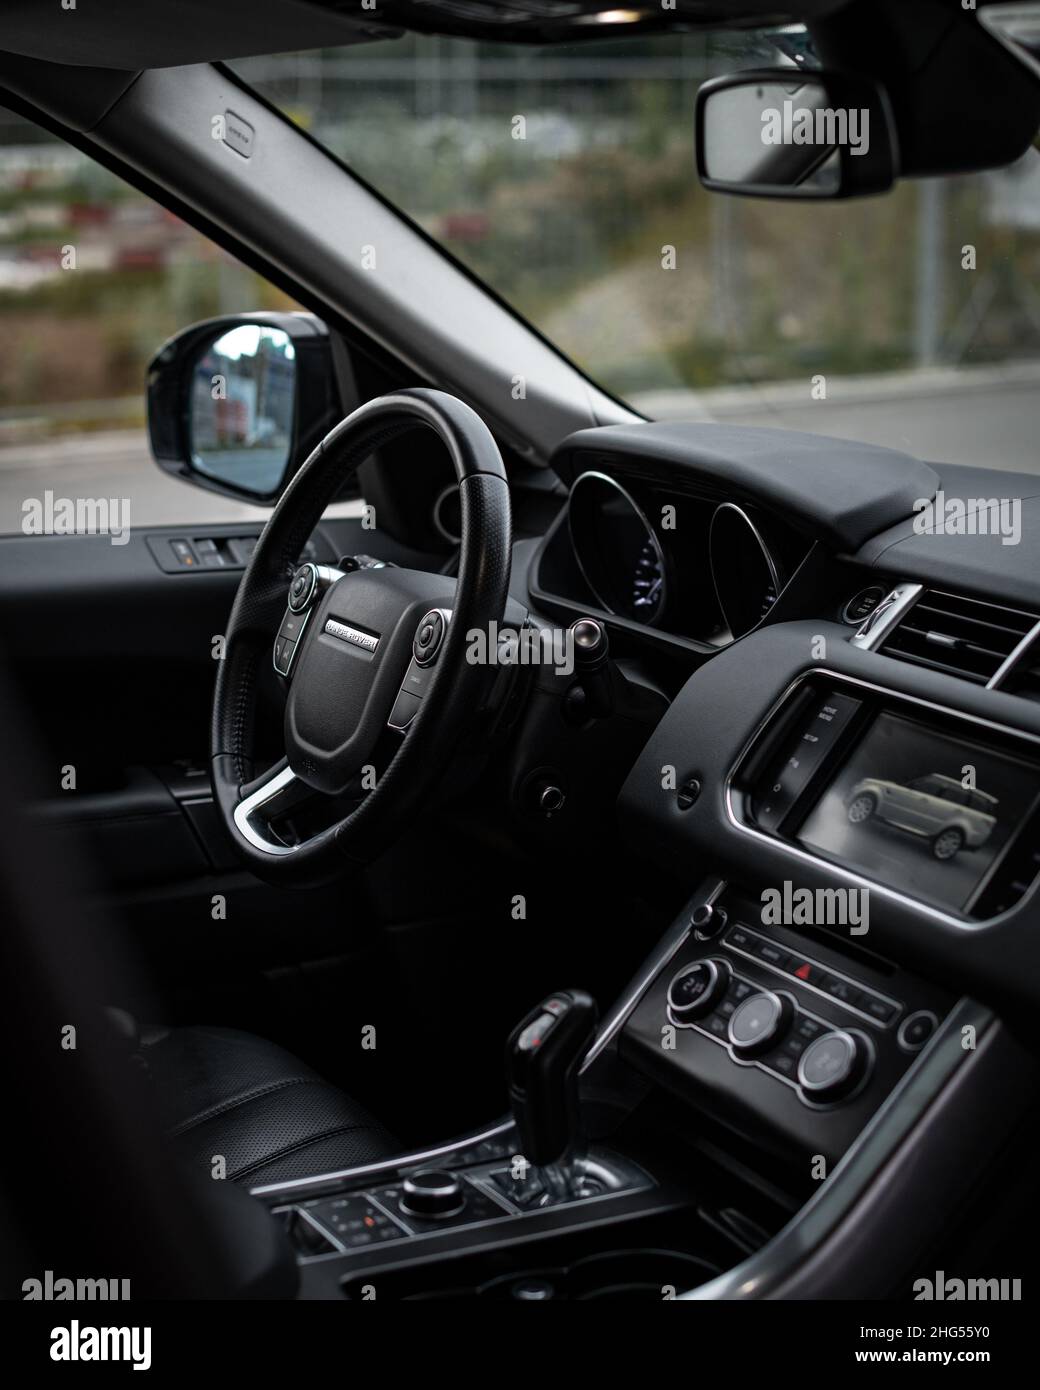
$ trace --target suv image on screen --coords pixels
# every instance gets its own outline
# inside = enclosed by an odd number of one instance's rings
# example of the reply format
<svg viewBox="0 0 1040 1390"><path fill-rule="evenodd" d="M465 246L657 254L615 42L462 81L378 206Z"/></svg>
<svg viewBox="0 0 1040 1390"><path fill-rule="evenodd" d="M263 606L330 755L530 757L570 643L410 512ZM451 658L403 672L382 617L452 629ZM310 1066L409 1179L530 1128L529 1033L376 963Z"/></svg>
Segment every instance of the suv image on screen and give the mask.
<svg viewBox="0 0 1040 1390"><path fill-rule="evenodd" d="M861 824L876 818L894 827L930 840L932 853L939 860L950 860L963 848L976 849L986 844L996 823L997 798L983 792L966 788L954 779L933 772L904 783L868 778L856 783L847 802L848 820L853 824Z"/></svg>

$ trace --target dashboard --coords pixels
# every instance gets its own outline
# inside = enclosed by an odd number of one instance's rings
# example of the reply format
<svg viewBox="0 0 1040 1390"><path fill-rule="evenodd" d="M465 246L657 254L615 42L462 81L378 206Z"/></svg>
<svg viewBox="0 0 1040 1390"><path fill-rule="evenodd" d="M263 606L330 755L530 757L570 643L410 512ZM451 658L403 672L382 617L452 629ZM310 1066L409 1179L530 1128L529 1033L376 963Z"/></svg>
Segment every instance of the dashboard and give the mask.
<svg viewBox="0 0 1040 1390"><path fill-rule="evenodd" d="M662 653L683 658L668 708L627 778L617 805L629 845L682 880L698 871L718 874L753 899L764 886L787 883L871 894L869 949L1011 1011L1040 1004L1040 939L1035 930L1040 868L1040 485L1029 475L928 464L896 451L785 431L724 426L646 423L581 431L564 442L553 461L569 498L529 564L532 608L559 619L597 613L624 655L651 663ZM1016 497L1023 514L1020 542L1007 546L1000 535L919 528L920 499L952 497Z"/></svg>
<svg viewBox="0 0 1040 1390"><path fill-rule="evenodd" d="M567 503L547 531L534 563L530 588L536 607L557 617L588 612L606 617L635 644L710 655L792 608L780 600L817 566L846 553L910 513L915 496L934 493L937 478L928 465L894 452L784 431L715 426L651 424L584 430L563 442L552 463L568 490ZM856 626L880 597L875 580L844 593L845 621Z"/></svg>

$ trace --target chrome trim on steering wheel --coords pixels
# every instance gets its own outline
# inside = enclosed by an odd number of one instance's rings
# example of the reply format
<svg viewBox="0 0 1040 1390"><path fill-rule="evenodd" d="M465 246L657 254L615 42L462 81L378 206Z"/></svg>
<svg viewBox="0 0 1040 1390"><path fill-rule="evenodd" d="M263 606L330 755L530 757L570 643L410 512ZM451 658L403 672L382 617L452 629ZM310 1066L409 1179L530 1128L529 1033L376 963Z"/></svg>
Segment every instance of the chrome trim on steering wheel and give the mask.
<svg viewBox="0 0 1040 1390"><path fill-rule="evenodd" d="M291 768L287 765L273 777L236 805L233 816L236 827L245 840L254 848L272 856L285 856L296 852L301 846L286 845L281 842L266 838L257 827L262 824L266 826L269 822L254 818L254 814L259 808L280 795L297 780Z"/></svg>

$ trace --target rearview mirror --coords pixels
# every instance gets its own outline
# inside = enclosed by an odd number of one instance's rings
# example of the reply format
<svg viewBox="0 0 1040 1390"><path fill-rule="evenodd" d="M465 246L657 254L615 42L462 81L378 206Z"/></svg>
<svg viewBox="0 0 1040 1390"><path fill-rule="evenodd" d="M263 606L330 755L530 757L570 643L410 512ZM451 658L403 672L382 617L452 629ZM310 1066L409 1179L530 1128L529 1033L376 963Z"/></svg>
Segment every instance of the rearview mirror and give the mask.
<svg viewBox="0 0 1040 1390"><path fill-rule="evenodd" d="M710 190L767 197L829 199L880 192L891 186L896 173L894 130L887 95L872 79L831 73L782 68L756 70L716 78L699 88L696 106L696 147L699 178Z"/></svg>
<svg viewBox="0 0 1040 1390"><path fill-rule="evenodd" d="M307 313L258 313L205 320L178 333L159 350L148 369L148 425L153 456L162 469L206 489L250 502L273 503L314 447L343 414L328 331L323 321Z"/></svg>

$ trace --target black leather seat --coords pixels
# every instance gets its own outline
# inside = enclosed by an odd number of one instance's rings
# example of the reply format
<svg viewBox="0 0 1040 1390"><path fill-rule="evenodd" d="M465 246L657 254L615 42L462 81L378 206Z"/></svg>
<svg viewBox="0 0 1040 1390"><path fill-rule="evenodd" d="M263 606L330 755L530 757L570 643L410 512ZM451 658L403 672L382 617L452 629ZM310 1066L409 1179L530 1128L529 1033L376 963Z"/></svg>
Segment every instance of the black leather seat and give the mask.
<svg viewBox="0 0 1040 1390"><path fill-rule="evenodd" d="M183 1158L212 1177L216 1158L224 1158L224 1177L250 1186L317 1175L388 1158L402 1151L387 1130L363 1108L284 1049L251 1034L219 1027L143 1028L137 1045L158 1090L168 1130Z"/></svg>

